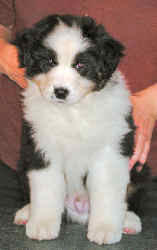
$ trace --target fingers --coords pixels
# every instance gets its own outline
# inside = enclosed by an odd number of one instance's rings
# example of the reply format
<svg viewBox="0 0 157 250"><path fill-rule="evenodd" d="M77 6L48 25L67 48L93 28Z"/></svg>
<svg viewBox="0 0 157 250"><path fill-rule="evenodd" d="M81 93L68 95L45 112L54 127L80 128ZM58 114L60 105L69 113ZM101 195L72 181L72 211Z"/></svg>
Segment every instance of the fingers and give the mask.
<svg viewBox="0 0 157 250"><path fill-rule="evenodd" d="M24 71L25 73L24 69L19 69L19 72L15 73L14 71L14 73L10 73L9 76L9 77L17 83L20 87L25 88L27 87L27 82L24 76Z"/></svg>
<svg viewBox="0 0 157 250"><path fill-rule="evenodd" d="M25 78L25 69L19 67L18 55L17 50L15 46L10 45L7 43L3 41L4 42L3 47L6 49L3 49L3 53L0 58L0 72L5 74L9 76L8 77L17 83L20 87L25 88L27 87L27 82ZM14 58L14 61L10 60L10 58ZM2 47L2 42L1 45Z"/></svg>
<svg viewBox="0 0 157 250"><path fill-rule="evenodd" d="M131 168L136 164L137 160L141 165L142 166L146 161L150 148L152 133L155 125L155 121L157 117L156 114L156 103L154 106L154 102L157 103L156 100L156 95L157 85L154 87L148 88L135 94L130 97L133 107L133 117L137 128L135 136L135 148L134 153L130 161L129 169L133 169ZM155 94L155 98L154 100L154 96Z"/></svg>
<svg viewBox="0 0 157 250"><path fill-rule="evenodd" d="M143 165L145 163L148 153L150 149L151 140L152 136L152 134L155 124L155 120L153 118L149 118L151 119L147 120L147 123L144 129L144 136L145 138L143 151L140 157L140 161Z"/></svg>
<svg viewBox="0 0 157 250"><path fill-rule="evenodd" d="M134 153L130 161L129 168L130 171L139 159L143 150L144 144L144 139L143 135L138 132L140 131L137 131L136 133L135 146L136 144L135 148Z"/></svg>
<svg viewBox="0 0 157 250"><path fill-rule="evenodd" d="M135 141L135 146L134 153L130 161L129 168L130 171L133 168L137 161L139 161L140 158L144 148L145 142L145 138L144 133L146 125L146 121L144 121L140 120L141 115L139 113L137 116L136 122L137 130L136 128ZM138 125L139 123L139 127Z"/></svg>
<svg viewBox="0 0 157 250"><path fill-rule="evenodd" d="M142 166L146 161L150 149L150 145L152 136L153 129L155 124L155 120L152 118L150 118L144 121L141 120L140 125L137 129L135 137L135 145L136 143L134 154L130 161L129 168L131 170L137 161L141 163Z"/></svg>
<svg viewBox="0 0 157 250"><path fill-rule="evenodd" d="M11 30L8 28L0 24L0 38L8 40L12 39L11 38Z"/></svg>
<svg viewBox="0 0 157 250"><path fill-rule="evenodd" d="M140 163L143 164L145 163L150 149L150 147L152 136L153 130L155 125L155 121L152 117L152 120L151 117L147 123L147 126L145 128L146 132L145 136L145 140L144 147L139 159Z"/></svg>
<svg viewBox="0 0 157 250"><path fill-rule="evenodd" d="M150 147L150 141L148 142L146 142L144 146L143 152L141 154L139 158L139 162L143 165L146 161Z"/></svg>

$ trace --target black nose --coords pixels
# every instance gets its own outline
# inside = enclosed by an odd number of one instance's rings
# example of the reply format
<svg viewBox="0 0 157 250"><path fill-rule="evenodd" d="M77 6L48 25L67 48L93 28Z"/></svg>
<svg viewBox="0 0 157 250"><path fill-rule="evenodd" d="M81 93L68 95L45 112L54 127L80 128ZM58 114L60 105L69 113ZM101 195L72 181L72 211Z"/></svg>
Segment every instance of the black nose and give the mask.
<svg viewBox="0 0 157 250"><path fill-rule="evenodd" d="M66 99L66 98L69 93L69 91L67 89L63 88L55 88L54 91L56 98L61 99Z"/></svg>

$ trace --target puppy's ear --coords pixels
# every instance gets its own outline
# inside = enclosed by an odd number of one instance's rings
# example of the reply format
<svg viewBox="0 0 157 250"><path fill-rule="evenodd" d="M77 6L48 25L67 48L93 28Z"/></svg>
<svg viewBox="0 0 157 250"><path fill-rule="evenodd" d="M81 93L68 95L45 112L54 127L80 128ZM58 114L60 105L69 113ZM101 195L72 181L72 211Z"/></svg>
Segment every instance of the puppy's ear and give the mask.
<svg viewBox="0 0 157 250"><path fill-rule="evenodd" d="M83 37L85 37L93 41L94 41L97 33L97 26L96 21L92 18L88 16L84 16L80 18L80 25L83 35Z"/></svg>
<svg viewBox="0 0 157 250"><path fill-rule="evenodd" d="M125 56L124 55L124 47L120 42L116 40L111 37L104 39L102 49L102 54L103 58L102 58L104 65L104 71L109 74L109 75L113 73L117 67L120 61L121 57Z"/></svg>
<svg viewBox="0 0 157 250"><path fill-rule="evenodd" d="M41 32L41 28L38 32L37 28L33 28L31 29L27 29L17 35L16 38L12 43L13 44L18 48L19 56L20 67L24 67L26 70L26 75L29 79L36 75L42 73L46 73L51 67L53 62L52 60L55 56L53 52L53 51L43 46L41 36L44 34Z"/></svg>
<svg viewBox="0 0 157 250"><path fill-rule="evenodd" d="M57 15L49 15L40 21L35 24L34 24L32 28L25 29L25 30L17 34L15 40L11 42L14 45L18 48L19 54L20 67L22 67L26 68L26 73L27 77L31 78L39 73L48 72L52 65L52 58L55 57L54 53L43 45L43 40L47 35L48 33L52 31L55 26L59 23L59 16Z"/></svg>
<svg viewBox="0 0 157 250"><path fill-rule="evenodd" d="M99 25L97 32L97 40L96 44L100 54L100 70L99 74L101 77L101 79L102 81L100 85L104 86L106 81L111 77L113 73L116 69L120 61L120 60L124 55L124 47L120 42L109 35L105 30L103 26Z"/></svg>
<svg viewBox="0 0 157 250"><path fill-rule="evenodd" d="M35 35L33 29L26 29L19 33L17 33L15 40L11 41L11 44L15 45L18 48L19 54L20 67L26 67L27 69L27 66L32 64L32 53L31 53L35 47L36 42L35 39L36 36Z"/></svg>

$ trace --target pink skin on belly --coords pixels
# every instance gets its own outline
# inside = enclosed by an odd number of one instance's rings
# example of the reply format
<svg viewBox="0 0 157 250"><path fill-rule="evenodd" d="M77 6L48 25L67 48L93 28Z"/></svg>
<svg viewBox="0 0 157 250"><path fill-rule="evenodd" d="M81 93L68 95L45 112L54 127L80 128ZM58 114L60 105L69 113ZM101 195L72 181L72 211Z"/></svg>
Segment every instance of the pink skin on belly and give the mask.
<svg viewBox="0 0 157 250"><path fill-rule="evenodd" d="M77 212L75 213L81 214L88 213L89 211L89 201L87 197L83 197L75 195L75 196L70 197L66 197L65 202L65 204L66 208L67 208L71 210Z"/></svg>

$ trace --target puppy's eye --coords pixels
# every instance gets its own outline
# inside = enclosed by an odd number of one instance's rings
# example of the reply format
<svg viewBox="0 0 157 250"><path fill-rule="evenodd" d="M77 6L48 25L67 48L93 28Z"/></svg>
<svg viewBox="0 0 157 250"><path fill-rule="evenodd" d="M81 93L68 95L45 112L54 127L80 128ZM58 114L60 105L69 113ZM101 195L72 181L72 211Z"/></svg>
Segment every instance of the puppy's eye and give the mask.
<svg viewBox="0 0 157 250"><path fill-rule="evenodd" d="M84 67L84 64L80 63L77 63L75 66L76 69L80 69Z"/></svg>
<svg viewBox="0 0 157 250"><path fill-rule="evenodd" d="M50 58L49 57L48 62L50 66L55 66L56 64L54 60L52 59L54 58Z"/></svg>

